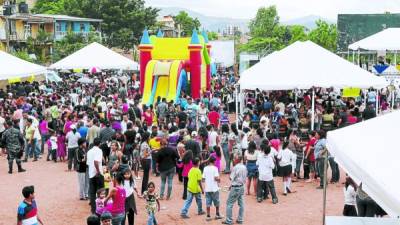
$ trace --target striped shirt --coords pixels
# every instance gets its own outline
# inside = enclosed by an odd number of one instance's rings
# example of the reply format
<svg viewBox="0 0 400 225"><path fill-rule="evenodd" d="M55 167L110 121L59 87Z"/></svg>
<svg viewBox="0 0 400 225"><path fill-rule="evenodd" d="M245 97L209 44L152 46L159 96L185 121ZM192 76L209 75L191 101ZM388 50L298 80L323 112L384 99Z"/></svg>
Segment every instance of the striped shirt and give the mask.
<svg viewBox="0 0 400 225"><path fill-rule="evenodd" d="M239 164L235 165L230 175L231 182L231 186L242 186L246 183L247 175L247 170L243 163L237 163Z"/></svg>
<svg viewBox="0 0 400 225"><path fill-rule="evenodd" d="M22 221L22 225L38 225L37 212L37 206L35 200L32 200L32 203L30 204L24 201L19 204L18 211L18 221Z"/></svg>

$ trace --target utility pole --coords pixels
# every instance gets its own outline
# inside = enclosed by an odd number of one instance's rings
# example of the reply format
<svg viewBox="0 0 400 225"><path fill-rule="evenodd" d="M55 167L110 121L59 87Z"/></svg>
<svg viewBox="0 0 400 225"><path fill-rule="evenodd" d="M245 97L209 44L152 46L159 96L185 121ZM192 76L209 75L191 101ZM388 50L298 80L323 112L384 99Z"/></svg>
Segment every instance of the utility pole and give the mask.
<svg viewBox="0 0 400 225"><path fill-rule="evenodd" d="M9 54L10 50L10 43L9 28L9 20L8 16L5 16L5 21L6 21L5 25L6 41L6 52L8 52Z"/></svg>

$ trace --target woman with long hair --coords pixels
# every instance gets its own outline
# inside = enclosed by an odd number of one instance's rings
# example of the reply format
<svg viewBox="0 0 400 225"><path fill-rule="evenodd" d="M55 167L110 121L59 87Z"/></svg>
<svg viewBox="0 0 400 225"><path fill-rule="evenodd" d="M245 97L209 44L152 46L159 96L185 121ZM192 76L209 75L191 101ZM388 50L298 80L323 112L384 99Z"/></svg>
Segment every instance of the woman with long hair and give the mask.
<svg viewBox="0 0 400 225"><path fill-rule="evenodd" d="M142 183L141 194L143 194L143 192L147 190L147 186L149 181L149 177L151 162L151 151L150 147L148 143L149 139L149 134L148 132L144 132L142 135L140 147L140 153L141 163L143 170L143 178Z"/></svg>
<svg viewBox="0 0 400 225"><path fill-rule="evenodd" d="M223 173L227 174L230 173L230 166L231 162L230 158L229 139L229 128L228 124L222 124L221 131L221 145L225 161L225 168L223 172Z"/></svg>
<svg viewBox="0 0 400 225"><path fill-rule="evenodd" d="M254 193L257 193L257 185L258 173L258 169L256 163L258 156L258 152L257 147L254 141L251 141L247 150L245 151L244 156L244 161L246 165L247 171L247 195L250 195L250 190L252 179L253 181Z"/></svg>

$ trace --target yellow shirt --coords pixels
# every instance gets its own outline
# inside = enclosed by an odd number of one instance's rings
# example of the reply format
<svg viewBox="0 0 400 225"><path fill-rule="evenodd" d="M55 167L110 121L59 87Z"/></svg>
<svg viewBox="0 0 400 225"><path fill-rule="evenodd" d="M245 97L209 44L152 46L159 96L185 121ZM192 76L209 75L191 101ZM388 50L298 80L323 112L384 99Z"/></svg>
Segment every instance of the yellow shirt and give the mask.
<svg viewBox="0 0 400 225"><path fill-rule="evenodd" d="M199 183L202 179L202 174L200 169L194 167L190 169L188 176L188 181L187 190L192 193L195 194L196 194L201 192L201 189Z"/></svg>
<svg viewBox="0 0 400 225"><path fill-rule="evenodd" d="M157 140L157 137L153 137L155 138L151 138L149 141L149 145L152 150L159 150L161 147L159 140Z"/></svg>
<svg viewBox="0 0 400 225"><path fill-rule="evenodd" d="M111 179L110 173L106 172L108 173L104 173L104 187L105 189L109 189L110 185Z"/></svg>
<svg viewBox="0 0 400 225"><path fill-rule="evenodd" d="M35 132L35 128L31 125L30 127L26 127L25 132L26 135L25 136L26 139L29 140L32 138L33 138L34 132Z"/></svg>

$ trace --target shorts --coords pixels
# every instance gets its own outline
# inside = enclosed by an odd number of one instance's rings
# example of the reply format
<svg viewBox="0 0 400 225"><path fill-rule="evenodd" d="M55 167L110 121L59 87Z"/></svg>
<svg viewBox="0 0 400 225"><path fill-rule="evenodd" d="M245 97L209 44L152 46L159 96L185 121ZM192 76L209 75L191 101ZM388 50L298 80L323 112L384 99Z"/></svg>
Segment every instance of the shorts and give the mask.
<svg viewBox="0 0 400 225"><path fill-rule="evenodd" d="M310 162L309 166L310 170L310 172L315 172L316 170L315 165L315 161L311 162Z"/></svg>
<svg viewBox="0 0 400 225"><path fill-rule="evenodd" d="M205 193L206 201L206 205L207 207L211 207L213 203L215 207L219 207L220 203L219 196L219 191L215 191L217 192L207 192Z"/></svg>

